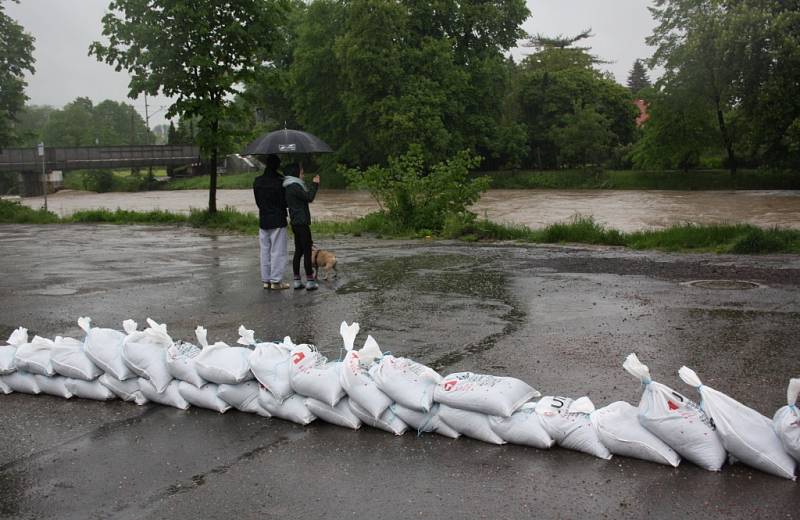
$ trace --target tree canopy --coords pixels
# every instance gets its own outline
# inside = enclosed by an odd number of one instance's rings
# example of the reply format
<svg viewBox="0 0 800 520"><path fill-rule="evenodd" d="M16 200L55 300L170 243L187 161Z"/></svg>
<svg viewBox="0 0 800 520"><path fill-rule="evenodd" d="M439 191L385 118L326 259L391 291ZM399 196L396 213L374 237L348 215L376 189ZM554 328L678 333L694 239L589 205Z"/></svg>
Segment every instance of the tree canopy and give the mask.
<svg viewBox="0 0 800 520"><path fill-rule="evenodd" d="M130 73L129 96L135 97L142 93L155 95L159 92L176 99L167 110L167 117L199 117L197 141L210 164L211 180L209 194L209 213L216 212L217 159L219 154L228 150L235 130L221 126L221 122L231 117L237 106L231 101L240 91L243 83L253 78L255 71L272 58L287 9L286 0L239 0L235 2L219 2L215 0L114 0L109 5L109 11L103 18L103 34L109 41L92 43L90 50L98 59Z"/></svg>
<svg viewBox="0 0 800 520"><path fill-rule="evenodd" d="M25 93L26 82L24 76L26 71L32 74L35 70L33 64L34 38L23 30L25 29L5 13L4 0L0 0L0 148L13 144L17 138L15 127L18 112L23 108L28 98Z"/></svg>

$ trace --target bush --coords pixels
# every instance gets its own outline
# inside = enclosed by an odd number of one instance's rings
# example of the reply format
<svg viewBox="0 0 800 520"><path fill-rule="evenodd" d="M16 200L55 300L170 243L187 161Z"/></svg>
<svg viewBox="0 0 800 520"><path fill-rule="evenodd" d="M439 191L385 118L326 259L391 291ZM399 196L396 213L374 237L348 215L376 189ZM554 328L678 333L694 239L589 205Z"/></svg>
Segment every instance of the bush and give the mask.
<svg viewBox="0 0 800 520"><path fill-rule="evenodd" d="M0 223L24 223L39 224L56 223L60 221L58 215L43 209L37 210L28 207L14 201L0 200Z"/></svg>
<svg viewBox="0 0 800 520"><path fill-rule="evenodd" d="M350 185L368 190L376 200L388 219L394 222L397 227L418 232L428 231L437 232L442 230L449 215L467 214L467 208L478 200L481 193L488 188L489 180L483 177L469 179L469 171L480 163L480 159L465 151L445 162L430 167L426 166L422 149L414 144L404 156L390 158L388 166L372 166L363 171L356 169L344 171Z"/></svg>
<svg viewBox="0 0 800 520"><path fill-rule="evenodd" d="M101 193L113 191L114 186L114 176L112 171L108 170L89 170L83 174L83 186L85 190Z"/></svg>

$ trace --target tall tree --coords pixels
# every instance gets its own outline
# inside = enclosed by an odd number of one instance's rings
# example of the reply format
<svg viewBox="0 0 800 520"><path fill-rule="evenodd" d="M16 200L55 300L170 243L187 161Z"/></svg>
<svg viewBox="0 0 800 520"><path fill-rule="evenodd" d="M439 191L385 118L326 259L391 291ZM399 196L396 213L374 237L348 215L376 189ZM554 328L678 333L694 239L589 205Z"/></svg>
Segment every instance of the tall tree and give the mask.
<svg viewBox="0 0 800 520"><path fill-rule="evenodd" d="M729 8L737 3L726 0L654 0L654 6L650 10L657 24L646 43L657 48L649 64L664 66L665 72L659 83L668 92L673 87L688 90L705 101L714 112L721 146L726 151L728 167L732 175L736 174L738 163L737 152L742 130L737 114L740 100L738 88L742 70L741 56L737 51L746 36L731 31L734 19Z"/></svg>
<svg viewBox="0 0 800 520"><path fill-rule="evenodd" d="M634 97L637 97L642 90L652 86L645 67L642 61L638 59L634 61L632 68L629 73L627 81L627 85Z"/></svg>
<svg viewBox="0 0 800 520"><path fill-rule="evenodd" d="M28 97L24 94L27 84L24 78L25 72L34 73L33 63L34 38L25 32L23 27L8 16L5 12L4 0L0 0L0 148L7 146L16 139L15 123L17 119L17 113L22 110ZM10 0L16 2L19 0Z"/></svg>
<svg viewBox="0 0 800 520"><path fill-rule="evenodd" d="M571 45L588 37L588 30L574 37L550 37L538 36L532 42L538 51L526 57L520 67L517 89L520 122L526 125L531 152L527 165L539 168L555 168L567 165L580 166L587 163L601 163L613 146L626 144L633 141L636 110L629 91L594 67L603 61L591 54L589 48ZM582 128L601 140L584 158L570 140L580 134Z"/></svg>
<svg viewBox="0 0 800 520"><path fill-rule="evenodd" d="M169 106L166 117L199 117L198 143L205 157L210 160L209 213L216 213L217 165L219 155L229 149L232 137L230 129L221 127L222 121L230 117L235 109L231 98L240 92L242 84L252 78L257 68L270 60L287 10L286 0L239 0L235 2L220 2L216 0L116 0L109 3L109 11L103 18L103 32L109 43L94 42L89 49L98 59L130 72L129 95L135 97L142 93L156 95L160 92L177 100Z"/></svg>
<svg viewBox="0 0 800 520"><path fill-rule="evenodd" d="M504 97L500 94L508 85L509 68L503 54L523 35L519 27L529 13L523 0L499 0L494 2L443 0L433 2L416 0L315 0L297 7L288 37L290 52L267 66L263 78L251 88L274 127L282 127L284 122L294 120L301 126L331 142L339 160L350 165L386 164L387 157L402 154L413 142L421 145L427 162L435 163L467 147L488 155L512 149L506 143L520 141L509 134L521 133L519 126L502 121Z"/></svg>

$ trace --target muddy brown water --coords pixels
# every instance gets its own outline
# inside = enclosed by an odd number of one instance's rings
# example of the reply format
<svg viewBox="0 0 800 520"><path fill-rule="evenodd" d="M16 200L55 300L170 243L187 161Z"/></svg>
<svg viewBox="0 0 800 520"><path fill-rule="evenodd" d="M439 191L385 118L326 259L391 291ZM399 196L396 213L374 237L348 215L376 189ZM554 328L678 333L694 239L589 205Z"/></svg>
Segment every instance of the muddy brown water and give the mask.
<svg viewBox="0 0 800 520"><path fill-rule="evenodd" d="M779 226L800 229L800 191L785 190L761 191L677 191L655 190L489 190L472 209L495 222L520 224L535 228L567 220L577 214L593 216L597 221L623 231L663 227L688 222L700 224L725 223L748 223L764 227ZM109 209L146 210L158 209L182 212L207 206L208 195L205 190L160 191L132 193L97 193L65 190L48 197L49 208L61 215L68 215L78 210L105 208ZM368 193L342 190L322 190L311 208L316 220L344 220L356 218L379 209ZM219 190L218 207L230 206L242 211L256 212L251 190ZM24 204L33 207L42 207L42 197L24 198Z"/></svg>

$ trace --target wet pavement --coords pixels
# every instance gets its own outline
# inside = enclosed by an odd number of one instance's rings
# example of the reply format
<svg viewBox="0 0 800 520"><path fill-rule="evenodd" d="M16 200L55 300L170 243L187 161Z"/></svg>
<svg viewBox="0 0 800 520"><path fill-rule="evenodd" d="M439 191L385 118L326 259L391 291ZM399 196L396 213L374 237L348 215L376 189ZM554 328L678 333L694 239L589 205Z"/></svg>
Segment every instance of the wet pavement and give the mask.
<svg viewBox="0 0 800 520"><path fill-rule="evenodd" d="M623 231L666 227L676 224L748 223L764 227L779 226L800 229L800 190L744 191L593 190L489 190L472 209L481 216L496 222L518 224L536 228L567 220L577 214L594 217L597 221ZM208 193L204 190L160 191L132 193L96 193L65 190L49 196L48 207L63 216L81 209L118 208L143 211L157 209L181 212L207 207ZM313 205L313 217L318 220L350 220L379 209L367 192L321 189ZM256 212L251 190L219 190L218 207L231 206L241 211ZM24 204L38 208L44 203L41 197L24 198Z"/></svg>
<svg viewBox="0 0 800 520"><path fill-rule="evenodd" d="M0 226L0 337L22 324L38 335L78 335L77 316L90 315L95 325L121 328L123 319L166 321L174 338L190 339L198 323L208 327L210 340L235 341L239 323L255 329L257 338L274 339L290 334L296 341L313 342L332 358L340 356L339 322L360 321L363 339L371 333L384 349L432 365L443 373L468 370L520 377L547 395L590 396L598 407L620 399L638 404L640 384L620 368L625 355L634 351L650 366L654 379L694 395L676 376L682 363L694 368L706 384L733 395L770 417L784 401L787 379L800 375L797 352L800 329L800 256L675 255L604 248L386 241L357 238L319 240L321 246L338 253L341 277L313 292L270 292L260 289L255 239L172 227L68 226ZM367 427L355 432L318 422L306 427L232 411L223 415L195 408L182 411L161 406L13 394L0 397L0 518L383 518L625 518L629 517L794 518L800 508L799 485L737 464L713 474L684 462L677 469L620 457L607 461L561 449L543 450L409 433L399 438ZM694 287L693 280L747 280L759 285L750 289Z"/></svg>

